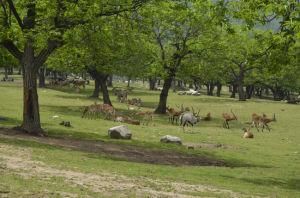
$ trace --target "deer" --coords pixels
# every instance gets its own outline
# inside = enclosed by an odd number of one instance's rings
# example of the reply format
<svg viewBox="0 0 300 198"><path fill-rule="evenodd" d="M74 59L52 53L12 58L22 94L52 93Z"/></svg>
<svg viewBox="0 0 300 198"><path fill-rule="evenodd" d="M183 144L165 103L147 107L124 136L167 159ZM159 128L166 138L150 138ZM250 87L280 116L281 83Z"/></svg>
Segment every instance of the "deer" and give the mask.
<svg viewBox="0 0 300 198"><path fill-rule="evenodd" d="M137 115L141 117L142 117L141 122L143 122L143 126L144 124L148 125L151 120L152 122L153 118L153 112L149 111L146 111L142 112L138 112L134 115Z"/></svg>
<svg viewBox="0 0 300 198"><path fill-rule="evenodd" d="M211 121L212 117L211 119L211 113L209 111L206 116L201 120L206 121Z"/></svg>
<svg viewBox="0 0 300 198"><path fill-rule="evenodd" d="M262 128L262 133L265 127L268 129L269 133L270 131L270 129L268 125L270 122L276 122L275 112L273 115L273 118L267 118L266 114L263 113L263 115L260 119L259 122L259 126L263 127Z"/></svg>
<svg viewBox="0 0 300 198"><path fill-rule="evenodd" d="M101 113L105 115L105 119L110 119L114 117L115 113L115 109L111 106L108 104L96 104L95 102L95 104L85 107L85 108L82 114L82 118L97 118Z"/></svg>
<svg viewBox="0 0 300 198"><path fill-rule="evenodd" d="M167 112L169 116L169 123L170 121L173 125L175 120L177 125L178 121L178 120L180 116L184 111L183 105L181 105L181 110L179 111L177 111L173 108L169 108L169 105L167 108ZM179 106L176 105L176 107L180 108L179 107Z"/></svg>
<svg viewBox="0 0 300 198"><path fill-rule="evenodd" d="M254 127L256 127L257 131L259 131L258 126L259 128L260 120L260 119L263 117L255 113L253 113L252 116L252 121L251 125L252 129Z"/></svg>
<svg viewBox="0 0 300 198"><path fill-rule="evenodd" d="M254 136L252 132L251 132L249 127L248 129L246 128L241 129L244 131L243 138L254 138Z"/></svg>
<svg viewBox="0 0 300 198"><path fill-rule="evenodd" d="M235 114L234 114L232 110L231 109L232 116L228 113L223 113L222 116L224 120L223 125L223 127L228 129L230 128L229 126L229 122L233 120L237 120L237 118Z"/></svg>
<svg viewBox="0 0 300 198"><path fill-rule="evenodd" d="M122 122L135 125L140 125L140 121L136 120L134 120L128 116L122 115L116 115L114 119L115 122Z"/></svg>
<svg viewBox="0 0 300 198"><path fill-rule="evenodd" d="M139 98L131 98L133 99L129 99L128 98L127 103L128 110L133 110L136 108L132 107L130 106L134 106L138 107L139 110L142 104L142 100Z"/></svg>
<svg viewBox="0 0 300 198"><path fill-rule="evenodd" d="M197 113L196 114L193 108L192 106L192 112L188 111L189 112L182 113L182 115L180 117L180 125L184 126L183 127L183 130L186 125L188 126L189 124L193 127L196 123L200 121L200 117L199 116L200 111L199 109Z"/></svg>

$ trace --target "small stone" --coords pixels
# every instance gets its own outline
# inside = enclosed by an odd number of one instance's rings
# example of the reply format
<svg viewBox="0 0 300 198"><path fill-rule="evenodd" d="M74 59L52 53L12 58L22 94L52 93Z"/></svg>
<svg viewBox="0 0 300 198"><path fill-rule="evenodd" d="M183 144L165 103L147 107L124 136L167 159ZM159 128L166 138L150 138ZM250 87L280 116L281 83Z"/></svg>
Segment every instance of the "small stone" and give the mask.
<svg viewBox="0 0 300 198"><path fill-rule="evenodd" d="M182 142L181 139L179 137L168 135L164 136L160 139L160 142L165 143L173 143L180 144L181 146Z"/></svg>

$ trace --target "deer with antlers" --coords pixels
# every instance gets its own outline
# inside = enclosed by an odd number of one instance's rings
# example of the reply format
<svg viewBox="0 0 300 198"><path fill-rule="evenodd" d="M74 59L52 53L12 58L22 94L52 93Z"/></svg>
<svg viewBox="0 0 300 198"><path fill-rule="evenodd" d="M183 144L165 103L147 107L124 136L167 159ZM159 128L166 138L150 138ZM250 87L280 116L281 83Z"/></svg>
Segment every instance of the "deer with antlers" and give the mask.
<svg viewBox="0 0 300 198"><path fill-rule="evenodd" d="M192 108L192 112L188 112L190 111L181 114L180 119L180 125L182 125L184 130L184 127L189 125L189 123L192 127L193 126L198 122L200 121L200 117L199 115L200 111L199 109L197 113L195 112L193 106Z"/></svg>
<svg viewBox="0 0 300 198"><path fill-rule="evenodd" d="M233 120L237 120L237 118L235 114L234 114L232 110L231 111L232 115L231 115L228 113L223 113L222 116L224 120L223 125L223 127L228 129L230 128L229 126L229 122Z"/></svg>

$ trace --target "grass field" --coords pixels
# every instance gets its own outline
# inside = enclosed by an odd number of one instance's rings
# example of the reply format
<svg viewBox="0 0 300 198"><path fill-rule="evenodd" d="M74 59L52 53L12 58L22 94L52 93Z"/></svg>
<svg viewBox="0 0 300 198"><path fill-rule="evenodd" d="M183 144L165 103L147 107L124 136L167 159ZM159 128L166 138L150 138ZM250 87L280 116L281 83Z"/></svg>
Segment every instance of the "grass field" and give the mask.
<svg viewBox="0 0 300 198"><path fill-rule="evenodd" d="M231 165L226 167L204 166L183 166L159 165L126 161L103 154L91 153L38 142L33 139L18 139L0 134L0 197L122 197L224 197L300 197L300 106L264 100L253 99L246 102L240 102L227 96L219 98L204 96L179 96L170 92L168 103L171 107L180 104L200 109L201 116L210 111L214 120L210 122L200 122L194 128L190 128L184 133L180 127L168 123L168 117L155 115L153 123L148 126L142 126L128 125L133 134L133 139L129 141L111 140L107 137L107 129L118 124L111 121L100 119L94 120L82 119L81 114L83 107L92 104L96 100L88 98L92 91L92 85L79 93L67 88L61 89L39 89L39 97L42 126L50 137L89 140L99 140L109 143L134 146L140 148L171 151L199 156L206 156L227 162ZM0 83L0 116L8 119L0 121L0 127L12 127L20 124L22 116L22 90L21 83L17 81L13 83ZM278 121L271 124L271 132L257 132L253 129L255 139L242 139L242 129L250 119L253 112L260 113L265 113L271 117L274 112ZM143 110L154 110L160 93L148 91L140 85L134 84L135 88L129 97L140 97L143 101ZM184 144L195 144L203 146L194 150L189 150L184 146L167 145L159 143L160 137L167 134L181 137ZM230 112L232 108L239 120L230 123L231 129L222 128L221 112ZM111 95L112 102L118 110L127 113L127 106L116 101L116 97ZM71 121L72 127L67 128L58 124L63 120ZM221 145L222 146L204 146L202 145ZM57 114L59 118L52 118Z"/></svg>

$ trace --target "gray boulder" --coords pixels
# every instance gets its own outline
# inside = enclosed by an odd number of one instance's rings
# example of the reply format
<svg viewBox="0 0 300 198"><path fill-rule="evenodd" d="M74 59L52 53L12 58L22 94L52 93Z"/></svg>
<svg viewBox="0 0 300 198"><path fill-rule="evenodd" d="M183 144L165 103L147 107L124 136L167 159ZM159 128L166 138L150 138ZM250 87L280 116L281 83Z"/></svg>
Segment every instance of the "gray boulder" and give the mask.
<svg viewBox="0 0 300 198"><path fill-rule="evenodd" d="M113 139L131 139L132 135L131 131L129 130L127 126L123 125L121 125L119 126L113 127L108 130L108 136Z"/></svg>
<svg viewBox="0 0 300 198"><path fill-rule="evenodd" d="M168 135L164 136L160 139L160 142L165 143L173 143L180 144L181 146L182 142L181 139L179 137Z"/></svg>

